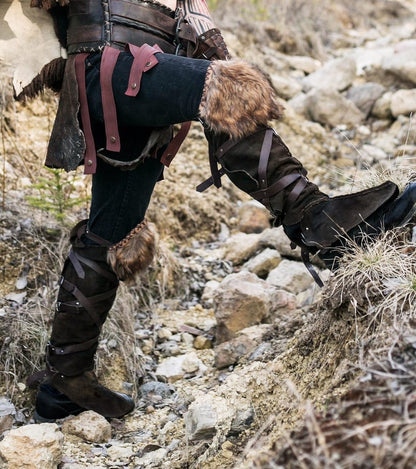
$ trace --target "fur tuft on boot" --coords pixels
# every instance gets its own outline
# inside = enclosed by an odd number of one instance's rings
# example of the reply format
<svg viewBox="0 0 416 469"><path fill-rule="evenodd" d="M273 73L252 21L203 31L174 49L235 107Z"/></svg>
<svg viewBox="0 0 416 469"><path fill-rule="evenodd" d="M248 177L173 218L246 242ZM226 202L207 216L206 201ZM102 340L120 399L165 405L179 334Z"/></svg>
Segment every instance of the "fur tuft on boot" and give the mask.
<svg viewBox="0 0 416 469"><path fill-rule="evenodd" d="M258 68L241 60L234 59L229 61L214 61L209 67L199 110L201 119L205 122L208 127L216 133L226 133L233 139L240 139L252 133L260 126L266 126L270 120L280 118L282 114L282 108L275 100L273 88L268 78Z"/></svg>
<svg viewBox="0 0 416 469"><path fill-rule="evenodd" d="M120 280L130 283L133 282L136 276L141 273L149 266L153 259L155 251L155 232L152 224L148 224L147 221L143 221L135 228L125 238L115 245L109 248L107 258L108 262Z"/></svg>

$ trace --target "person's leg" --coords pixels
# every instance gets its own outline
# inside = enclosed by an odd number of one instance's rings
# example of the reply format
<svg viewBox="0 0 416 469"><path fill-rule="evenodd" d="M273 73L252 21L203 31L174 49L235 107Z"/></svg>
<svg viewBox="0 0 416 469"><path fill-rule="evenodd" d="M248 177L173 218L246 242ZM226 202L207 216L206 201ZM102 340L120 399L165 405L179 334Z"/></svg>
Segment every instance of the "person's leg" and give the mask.
<svg viewBox="0 0 416 469"><path fill-rule="evenodd" d="M99 384L94 373L94 358L102 326L114 301L120 279L131 278L151 262L154 250L153 232L143 219L154 187L162 172L162 165L158 159L147 159L130 171L121 171L100 160L93 179L92 198L89 221L80 222L71 232L71 250L63 268L51 335L46 357L48 377L47 382L41 385L36 402L36 417L38 421L52 420L74 414L86 409L95 411L107 417L120 417L134 409L134 401L124 394L113 392Z"/></svg>

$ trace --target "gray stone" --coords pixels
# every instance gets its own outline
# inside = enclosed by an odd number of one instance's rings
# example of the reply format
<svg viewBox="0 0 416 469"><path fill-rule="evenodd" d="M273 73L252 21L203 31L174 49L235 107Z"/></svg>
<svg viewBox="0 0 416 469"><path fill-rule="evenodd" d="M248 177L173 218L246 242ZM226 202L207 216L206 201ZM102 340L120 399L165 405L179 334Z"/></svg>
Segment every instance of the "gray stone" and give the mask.
<svg viewBox="0 0 416 469"><path fill-rule="evenodd" d="M292 249L290 240L285 234L282 226L268 229L261 234L260 241L260 245L264 247L269 247L277 250L282 256L290 257L301 260L301 252L299 247Z"/></svg>
<svg viewBox="0 0 416 469"><path fill-rule="evenodd" d="M356 107L363 113L366 118L369 115L374 105L378 98L382 95L384 91L384 87L377 83L366 83L352 87L347 91L346 98L353 102Z"/></svg>
<svg viewBox="0 0 416 469"><path fill-rule="evenodd" d="M385 93L375 102L371 112L371 115L380 119L388 119L392 117L391 110L391 101L393 93L389 91Z"/></svg>
<svg viewBox="0 0 416 469"><path fill-rule="evenodd" d="M371 162L383 160L389 157L388 156L382 149L377 147L377 146L372 145L364 144L361 148L360 154L364 154L370 161Z"/></svg>
<svg viewBox="0 0 416 469"><path fill-rule="evenodd" d="M274 249L267 248L256 256L252 258L246 263L243 266L243 268L255 274L261 278L265 278L271 270L278 266L281 261L281 256L279 252Z"/></svg>
<svg viewBox="0 0 416 469"><path fill-rule="evenodd" d="M239 331L237 336L229 341L222 343L215 348L215 355L214 366L219 369L225 368L231 365L238 363L241 358L251 355L253 352L262 341L265 334L271 330L271 325L264 324L260 325L254 326Z"/></svg>
<svg viewBox="0 0 416 469"><path fill-rule="evenodd" d="M254 410L251 404L249 403L245 406L238 409L234 418L231 423L231 427L228 435L234 436L238 435L245 430L253 423L255 414Z"/></svg>
<svg viewBox="0 0 416 469"><path fill-rule="evenodd" d="M23 426L12 430L8 433L0 443L0 455L7 464L7 469L40 469L56 469L62 458L64 437L56 424L52 423L42 423Z"/></svg>
<svg viewBox="0 0 416 469"><path fill-rule="evenodd" d="M385 71L393 74L402 80L406 82L410 82L416 85L416 49L411 49L407 50L399 51L384 58L382 62L382 69Z"/></svg>
<svg viewBox="0 0 416 469"><path fill-rule="evenodd" d="M166 399L171 397L173 392L171 385L162 382L156 381L150 381L140 386L139 390L141 397L152 401L154 397L157 396L162 399Z"/></svg>
<svg viewBox="0 0 416 469"><path fill-rule="evenodd" d="M209 401L205 404L199 405L192 408L186 413L184 417L186 428L186 432L191 441L206 439L212 438L216 432L217 416L217 412Z"/></svg>
<svg viewBox="0 0 416 469"><path fill-rule="evenodd" d="M304 90L308 91L312 89L318 89L342 91L349 87L352 83L356 76L356 62L354 58L350 57L340 57L326 62L324 66L303 79Z"/></svg>
<svg viewBox="0 0 416 469"><path fill-rule="evenodd" d="M271 78L273 85L277 92L278 96L282 97L282 98L287 100L292 98L302 91L302 85L298 81L291 78L285 77L280 76L282 75L273 74Z"/></svg>
<svg viewBox="0 0 416 469"><path fill-rule="evenodd" d="M307 94L305 93L299 93L291 99L287 103L293 110L294 111L299 114L307 118L309 118L308 102Z"/></svg>
<svg viewBox="0 0 416 469"><path fill-rule="evenodd" d="M285 59L289 64L293 68L301 71L307 74L310 74L316 71L322 67L322 63L320 61L307 56L295 56L285 55Z"/></svg>
<svg viewBox="0 0 416 469"><path fill-rule="evenodd" d="M225 244L224 248L225 250L225 258L237 266L241 264L253 255L259 250L259 235L255 234L237 233L229 238Z"/></svg>
<svg viewBox="0 0 416 469"><path fill-rule="evenodd" d="M264 230L270 227L270 213L263 205L256 201L251 201L242 204L238 211L238 227L241 232L246 233L260 233Z"/></svg>
<svg viewBox="0 0 416 469"><path fill-rule="evenodd" d="M283 260L275 270L271 271L266 281L271 284L279 288L282 288L292 293L296 294L310 287L313 282L313 279L303 264L304 263L293 261Z"/></svg>
<svg viewBox="0 0 416 469"><path fill-rule="evenodd" d="M111 425L103 416L93 411L85 411L78 415L65 420L62 426L62 432L74 435L86 441L97 443L103 443L108 441L111 437Z"/></svg>
<svg viewBox="0 0 416 469"><path fill-rule="evenodd" d="M394 117L401 115L408 115L416 111L416 89L410 89L408 90L400 90L396 92L392 95L391 104L391 112Z"/></svg>
<svg viewBox="0 0 416 469"><path fill-rule="evenodd" d="M364 114L350 101L335 90L331 89L316 89L307 94L307 100L308 109L311 119L322 124L334 127L340 125L344 125L350 127L360 124L364 119Z"/></svg>
<svg viewBox="0 0 416 469"><path fill-rule="evenodd" d="M16 411L15 407L10 400L3 396L0 400L0 436L4 431L8 430L12 427L15 415L16 415Z"/></svg>

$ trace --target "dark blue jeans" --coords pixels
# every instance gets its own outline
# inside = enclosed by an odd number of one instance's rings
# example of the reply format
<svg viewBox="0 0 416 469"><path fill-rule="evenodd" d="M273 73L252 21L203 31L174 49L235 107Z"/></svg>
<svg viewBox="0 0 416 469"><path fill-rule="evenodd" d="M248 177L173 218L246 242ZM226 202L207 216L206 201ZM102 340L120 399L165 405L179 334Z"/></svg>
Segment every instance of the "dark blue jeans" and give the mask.
<svg viewBox="0 0 416 469"><path fill-rule="evenodd" d="M112 82L121 142L121 153L106 152L106 156L119 160L128 161L136 159L141 153L153 128L166 126L197 119L202 94L209 61L193 59L160 53L156 55L159 63L153 68L142 75L140 90L136 97L125 96L133 58L130 52L121 52L114 70ZM89 226L92 232L113 243L120 241L137 225L143 220L155 185L162 175L163 167L159 160L161 155L159 151L159 158L147 158L132 170L120 170L98 158L97 171L93 176L92 197ZM86 80L89 109L94 138L97 149L105 147L105 132L101 98L100 75L101 53L89 55L86 61Z"/></svg>

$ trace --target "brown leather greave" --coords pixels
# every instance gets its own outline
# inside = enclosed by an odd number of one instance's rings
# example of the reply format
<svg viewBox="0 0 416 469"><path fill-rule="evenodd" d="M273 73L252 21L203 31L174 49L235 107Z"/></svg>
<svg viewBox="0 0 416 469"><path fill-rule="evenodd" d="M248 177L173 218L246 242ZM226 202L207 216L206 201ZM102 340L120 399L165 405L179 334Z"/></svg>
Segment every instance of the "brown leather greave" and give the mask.
<svg viewBox="0 0 416 469"><path fill-rule="evenodd" d="M101 328L114 301L119 282L116 275L106 261L108 248L104 244L103 239L101 246L87 246L82 239L82 234L88 235L86 228L86 222L81 222L71 231L71 240L72 248L63 269L50 342L47 348L47 363L50 371L58 371L67 376L74 376L93 369L94 365L94 357L98 344L98 338Z"/></svg>
<svg viewBox="0 0 416 469"><path fill-rule="evenodd" d="M267 207L275 219L275 225L299 223L306 208L328 199L328 196L319 191L318 187L306 178L306 171L298 160L291 155L290 151L273 129L269 128L260 128L258 131L239 141L228 140L218 147L215 154L224 171L234 184Z"/></svg>
<svg viewBox="0 0 416 469"><path fill-rule="evenodd" d="M199 36L198 36L195 50L192 55L193 58L203 59L210 60L227 60L231 58L230 54L228 50L223 37L219 29L215 28L205 32Z"/></svg>

